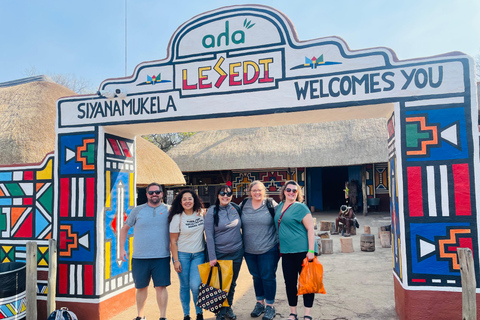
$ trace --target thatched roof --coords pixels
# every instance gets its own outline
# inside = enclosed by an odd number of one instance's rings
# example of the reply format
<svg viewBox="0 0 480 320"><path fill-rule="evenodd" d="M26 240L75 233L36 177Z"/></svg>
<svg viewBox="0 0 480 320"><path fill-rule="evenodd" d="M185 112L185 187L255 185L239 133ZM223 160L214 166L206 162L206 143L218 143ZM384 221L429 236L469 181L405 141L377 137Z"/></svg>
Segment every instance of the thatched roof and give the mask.
<svg viewBox="0 0 480 320"><path fill-rule="evenodd" d="M185 180L183 175L176 163L164 152L159 148L145 139L137 135L136 141L137 161L137 185L141 185L145 186L153 182L170 185L181 184L185 184Z"/></svg>
<svg viewBox="0 0 480 320"><path fill-rule="evenodd" d="M310 124L303 124L256 128L223 130L200 132L173 148L168 153L184 172L221 170L282 168L289 167L311 167L356 165L369 163L388 162L386 118L377 119L359 119Z"/></svg>
<svg viewBox="0 0 480 320"><path fill-rule="evenodd" d="M55 131L56 103L59 98L67 96L74 96L76 93L52 81L48 77L38 76L8 82L0 83L0 149L2 153L0 160L0 165L22 164L29 163L40 163L48 153L55 150ZM137 184L146 185L153 181L163 184L181 184L185 183L183 175L174 161L156 146L142 138L137 137Z"/></svg>
<svg viewBox="0 0 480 320"><path fill-rule="evenodd" d="M55 147L55 135L56 101L61 97L75 95L71 90L52 82L45 76L22 79L0 84L0 149L2 153L0 160L0 165L31 163L37 163L42 161L47 153L54 151Z"/></svg>

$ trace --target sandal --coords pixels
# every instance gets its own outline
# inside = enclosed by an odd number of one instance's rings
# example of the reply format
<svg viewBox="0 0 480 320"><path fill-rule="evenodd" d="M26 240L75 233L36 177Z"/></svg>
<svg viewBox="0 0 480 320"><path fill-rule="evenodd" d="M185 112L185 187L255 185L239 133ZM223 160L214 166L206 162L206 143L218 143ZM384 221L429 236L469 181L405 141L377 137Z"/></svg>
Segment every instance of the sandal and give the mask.
<svg viewBox="0 0 480 320"><path fill-rule="evenodd" d="M290 313L289 317L292 316L294 317L294 320L298 320L297 315L297 314Z"/></svg>
<svg viewBox="0 0 480 320"><path fill-rule="evenodd" d="M311 316L304 316L304 320L308 320L306 319L310 320L313 320Z"/></svg>

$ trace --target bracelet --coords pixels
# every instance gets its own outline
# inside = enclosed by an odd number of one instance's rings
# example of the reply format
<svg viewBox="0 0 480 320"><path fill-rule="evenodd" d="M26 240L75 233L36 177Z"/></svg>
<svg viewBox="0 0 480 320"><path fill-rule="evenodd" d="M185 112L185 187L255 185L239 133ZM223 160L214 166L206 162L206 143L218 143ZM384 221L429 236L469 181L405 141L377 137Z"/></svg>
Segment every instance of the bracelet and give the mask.
<svg viewBox="0 0 480 320"><path fill-rule="evenodd" d="M313 250L308 250L309 253L315 253L315 251Z"/></svg>

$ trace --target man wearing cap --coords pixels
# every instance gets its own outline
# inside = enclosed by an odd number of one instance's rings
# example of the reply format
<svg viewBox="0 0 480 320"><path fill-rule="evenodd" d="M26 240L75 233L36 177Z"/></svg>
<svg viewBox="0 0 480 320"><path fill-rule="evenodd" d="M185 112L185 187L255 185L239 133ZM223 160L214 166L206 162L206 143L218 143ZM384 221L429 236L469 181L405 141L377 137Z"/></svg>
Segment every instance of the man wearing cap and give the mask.
<svg viewBox="0 0 480 320"><path fill-rule="evenodd" d="M332 232L332 236L333 235L339 234L339 225L340 221L343 225L346 225L346 233L343 234L343 236L348 237L350 236L350 227L354 221L354 213L352 207L349 207L343 204L340 208L339 214L337 218L336 217L335 228L335 232Z"/></svg>
<svg viewBox="0 0 480 320"><path fill-rule="evenodd" d="M136 290L136 303L138 316L133 320L140 320L145 319L144 312L150 279L153 279L157 299L157 303L160 311L160 320L166 320L166 310L168 298L167 286L171 285L170 278L170 250L168 214L168 207L162 202L163 196L163 191L161 186L156 183L151 183L146 189L148 202L133 209L125 222L120 234L121 257L123 261L128 261L128 256L125 248L125 244L129 229L134 226L133 254L131 251L132 259L132 273Z"/></svg>

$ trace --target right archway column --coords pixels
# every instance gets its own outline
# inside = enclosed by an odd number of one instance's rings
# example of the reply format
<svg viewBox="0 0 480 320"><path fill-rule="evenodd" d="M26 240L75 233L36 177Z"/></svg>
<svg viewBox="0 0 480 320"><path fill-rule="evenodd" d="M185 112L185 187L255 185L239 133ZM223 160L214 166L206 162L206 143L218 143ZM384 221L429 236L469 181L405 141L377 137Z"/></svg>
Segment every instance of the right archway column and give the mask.
<svg viewBox="0 0 480 320"><path fill-rule="evenodd" d="M466 247L472 249L477 279L479 270L478 255L478 230L476 184L478 177L478 131L476 122L477 114L473 112L469 97L448 98L448 104L444 99L408 100L396 103L394 112L388 121L388 141L391 202L393 263L396 309L401 319L461 319L462 301L460 267L456 251L458 247ZM479 301L477 292L477 305Z"/></svg>

